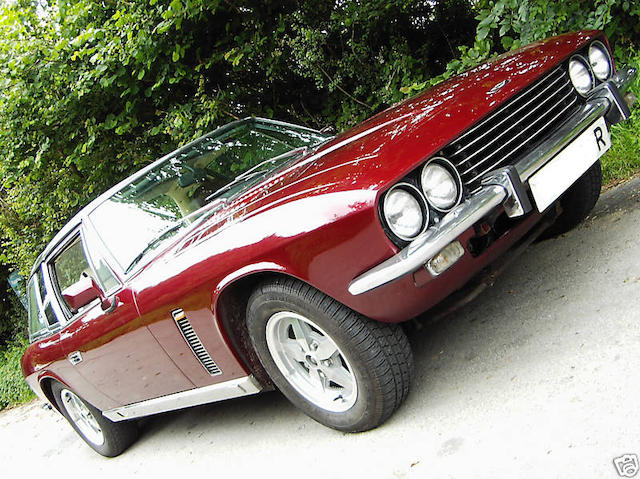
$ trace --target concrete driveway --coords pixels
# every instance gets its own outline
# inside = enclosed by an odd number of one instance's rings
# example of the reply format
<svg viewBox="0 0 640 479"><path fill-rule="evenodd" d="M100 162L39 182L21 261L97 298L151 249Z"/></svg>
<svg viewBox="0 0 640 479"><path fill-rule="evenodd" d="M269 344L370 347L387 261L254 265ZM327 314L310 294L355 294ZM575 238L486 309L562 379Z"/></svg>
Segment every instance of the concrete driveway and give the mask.
<svg viewBox="0 0 640 479"><path fill-rule="evenodd" d="M626 453L640 454L640 312L637 307L640 296L640 178L603 194L592 218L576 230L560 238L533 245L486 293L449 319L409 332L416 359L416 379L407 402L385 425L373 431L355 435L339 433L315 423L292 407L278 392L199 407L147 419L141 423L142 437L131 449L116 459L104 459L85 446L61 417L35 403L0 413L0 461L3 478L24 475L111 477L152 476L167 477L198 473L200 477L392 478L461 477L577 477L618 478L612 459Z"/></svg>

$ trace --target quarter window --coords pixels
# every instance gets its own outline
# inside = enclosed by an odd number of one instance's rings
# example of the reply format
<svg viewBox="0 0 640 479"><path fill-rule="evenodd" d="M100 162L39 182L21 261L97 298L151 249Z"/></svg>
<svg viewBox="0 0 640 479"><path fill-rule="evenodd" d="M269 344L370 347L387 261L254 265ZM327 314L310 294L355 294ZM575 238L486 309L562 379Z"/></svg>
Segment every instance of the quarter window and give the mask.
<svg viewBox="0 0 640 479"><path fill-rule="evenodd" d="M28 284L28 302L29 308L28 312L29 322L29 337L32 339L40 335L47 327L47 326L43 317L40 313L41 309L39 283L37 275L33 275Z"/></svg>
<svg viewBox="0 0 640 479"><path fill-rule="evenodd" d="M31 278L28 285L28 303L29 307L28 311L29 321L29 335L32 340L40 337L58 324L58 320L52 308L50 298L46 293L41 269L39 268Z"/></svg>

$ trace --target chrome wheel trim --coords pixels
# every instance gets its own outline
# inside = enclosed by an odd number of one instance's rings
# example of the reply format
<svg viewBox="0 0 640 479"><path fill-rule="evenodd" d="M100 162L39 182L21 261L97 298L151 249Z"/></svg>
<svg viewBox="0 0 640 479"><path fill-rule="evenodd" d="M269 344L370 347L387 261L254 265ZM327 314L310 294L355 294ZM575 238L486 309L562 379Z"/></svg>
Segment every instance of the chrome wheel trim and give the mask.
<svg viewBox="0 0 640 479"><path fill-rule="evenodd" d="M355 404L358 392L356 379L353 370L346 357L329 335L315 323L302 315L287 310L272 315L266 323L266 341L270 354L279 370L294 389L314 405L330 412L345 412Z"/></svg>
<svg viewBox="0 0 640 479"><path fill-rule="evenodd" d="M100 426L92 413L77 395L67 389L62 389L60 393L63 405L71 420L78 428L84 437L90 442L96 446L101 446L105 440L104 434Z"/></svg>

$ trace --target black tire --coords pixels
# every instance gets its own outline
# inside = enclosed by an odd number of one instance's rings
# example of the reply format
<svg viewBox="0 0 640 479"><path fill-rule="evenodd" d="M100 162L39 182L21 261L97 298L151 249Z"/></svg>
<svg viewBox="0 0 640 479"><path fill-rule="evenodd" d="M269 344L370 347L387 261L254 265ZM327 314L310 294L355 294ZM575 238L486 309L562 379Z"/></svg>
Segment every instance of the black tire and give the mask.
<svg viewBox="0 0 640 479"><path fill-rule="evenodd" d="M114 457L119 455L133 443L138 438L138 430L137 425L134 421L113 422L103 416L99 410L85 401L64 385L58 382L54 382L51 389L59 410L68 421L81 438L92 448L101 455L108 457ZM99 426L103 438L102 442L94 440L85 433L82 428L73 418L73 410L74 406L69 404L73 397L78 400L86 407L87 411Z"/></svg>
<svg viewBox="0 0 640 479"><path fill-rule="evenodd" d="M296 280L284 279L263 283L256 288L249 299L247 309L247 323L250 339L262 364L278 388L293 404L315 420L329 427L346 432L357 432L372 429L383 423L402 403L408 394L413 372L413 357L408 340L400 326L375 322L353 311L310 286ZM267 342L270 321L281 315L295 315L304 319L311 336L322 338L321 348L312 340L309 344L317 349L318 355L324 344L332 343L337 349L323 375L320 364L327 365L321 357L298 362L302 378L306 372L311 378L313 365L318 368L323 393L328 390L329 396L338 395L326 408L323 403L307 398L296 385L301 383L299 377L289 374L287 379L276 362ZM345 388L347 400L342 392L336 393L342 386L334 382L329 371L336 369L350 373L355 385L352 389ZM349 409L337 411L333 409L342 407L339 402ZM295 359L290 363L295 371L297 367ZM291 335L282 340L290 341ZM295 344L301 344L294 336Z"/></svg>
<svg viewBox="0 0 640 479"><path fill-rule="evenodd" d="M600 160L599 160L587 170L563 195L560 199L560 203L562 211L557 219L543 234L540 239L546 239L558 236L571 230L581 223L587 217L594 207L600 195L602 184L602 173Z"/></svg>

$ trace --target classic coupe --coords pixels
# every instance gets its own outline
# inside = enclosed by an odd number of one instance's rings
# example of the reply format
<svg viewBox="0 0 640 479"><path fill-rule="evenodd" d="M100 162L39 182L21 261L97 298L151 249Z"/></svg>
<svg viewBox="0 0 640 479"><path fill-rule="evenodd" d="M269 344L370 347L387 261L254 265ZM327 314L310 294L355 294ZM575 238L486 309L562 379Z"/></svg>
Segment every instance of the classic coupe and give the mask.
<svg viewBox="0 0 640 479"><path fill-rule="evenodd" d="M87 205L56 235L36 261L28 281L30 345L21 362L29 386L62 413L87 444L104 456L118 455L137 438L136 418L278 388L296 406L318 422L341 431L364 431L382 424L406 399L412 378L412 353L401 323L424 313L436 316L474 298L505 263L537 238L567 231L586 217L598 198L601 185L600 157L610 146L609 126L628 118L633 97L627 90L636 73L632 68L615 68L607 38L600 31L581 31L544 40L504 54L384 111L338 136L274 120L248 118L225 125L143 168Z"/></svg>

